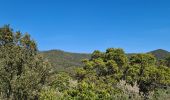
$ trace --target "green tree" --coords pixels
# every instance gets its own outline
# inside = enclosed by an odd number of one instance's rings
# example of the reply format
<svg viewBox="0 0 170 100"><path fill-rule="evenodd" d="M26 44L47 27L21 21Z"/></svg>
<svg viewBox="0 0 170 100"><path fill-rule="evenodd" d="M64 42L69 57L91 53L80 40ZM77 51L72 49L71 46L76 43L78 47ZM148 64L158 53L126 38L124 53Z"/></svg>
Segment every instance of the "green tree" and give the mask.
<svg viewBox="0 0 170 100"><path fill-rule="evenodd" d="M38 54L36 43L32 40L31 39L29 34L22 35L21 32L13 32L13 30L8 26L10 25L5 25L4 27L0 28L0 93L1 98L6 99L23 100L34 99L38 98L39 92L42 88L45 83L50 72L50 66L48 62L44 60L42 56Z"/></svg>
<svg viewBox="0 0 170 100"><path fill-rule="evenodd" d="M149 54L138 54L131 57L130 58L130 64L127 71L126 77L126 81L132 85L135 83L137 83L138 84L140 93L144 93L142 94L147 98L150 92L155 90L155 89L159 87L160 84L169 84L169 80L170 78L169 76L170 74L167 68L167 67L160 66L156 66L156 61L155 57Z"/></svg>
<svg viewBox="0 0 170 100"><path fill-rule="evenodd" d="M76 76L78 80L78 85L77 89L73 89L78 91L75 91L67 92L74 98L79 98L78 100L81 98L83 100L91 100L106 99L110 99L114 96L111 95L120 94L123 92L118 88L116 87L117 83L122 79L125 70L128 64L128 60L123 50L122 49L118 49L110 48L105 51L107 52L101 52L97 50L92 53L92 55L91 59L87 60L83 60L84 65L83 68L79 68L78 67Z"/></svg>
<svg viewBox="0 0 170 100"><path fill-rule="evenodd" d="M68 89L72 87L70 86L74 84L72 83L71 85L72 80L73 81L72 77L70 77L68 73L62 72L55 74L54 75L50 77L50 81L51 79L49 86L50 86L55 89L56 89L60 92L62 92L68 90Z"/></svg>
<svg viewBox="0 0 170 100"><path fill-rule="evenodd" d="M170 56L165 59L167 61L165 61L167 66L170 68Z"/></svg>

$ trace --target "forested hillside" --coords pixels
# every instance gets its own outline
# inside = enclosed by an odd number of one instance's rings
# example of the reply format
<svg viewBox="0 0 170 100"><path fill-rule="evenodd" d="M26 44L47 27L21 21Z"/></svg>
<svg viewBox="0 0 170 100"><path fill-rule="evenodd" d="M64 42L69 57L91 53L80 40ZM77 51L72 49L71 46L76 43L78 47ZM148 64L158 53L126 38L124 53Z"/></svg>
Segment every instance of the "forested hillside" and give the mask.
<svg viewBox="0 0 170 100"><path fill-rule="evenodd" d="M19 31L14 32L12 28L8 24L0 28L0 100L170 100L170 56L164 59L160 60L156 59L153 55L148 53L138 54L134 54L129 56L125 53L123 49L117 48L109 48L102 52L96 49L91 55L87 54L79 54L69 53L61 51L55 51L55 50L47 52L41 54L38 50L36 43L31 37L28 33L24 34ZM72 73L68 70L64 72L56 66L64 67L74 66L74 65L78 67L74 68ZM83 64L80 63L81 59Z"/></svg>
<svg viewBox="0 0 170 100"><path fill-rule="evenodd" d="M147 52L153 55L158 59L163 59L169 56L170 56L170 52L162 49L157 49L159 50L153 50L155 51Z"/></svg>
<svg viewBox="0 0 170 100"><path fill-rule="evenodd" d="M49 60L49 61L55 69L59 71L63 70L67 70L69 67L73 67L82 66L82 60L84 59L88 59L90 58L90 54L73 53L71 53L59 50L51 50L47 51L44 51L40 53L45 57L45 58Z"/></svg>
<svg viewBox="0 0 170 100"><path fill-rule="evenodd" d="M67 52L60 50L50 50L48 51L43 51L41 52L45 58L49 60L49 61L56 70L61 71L70 70L70 68L74 67L78 67L82 66L82 60L85 59L89 59L91 56L91 54L74 53ZM147 53L151 54L157 58L155 59L164 59L169 56L170 56L170 52L166 51L167 50L157 49L159 50L155 50ZM135 55L135 53L133 54L132 52L131 54L127 54L128 56Z"/></svg>

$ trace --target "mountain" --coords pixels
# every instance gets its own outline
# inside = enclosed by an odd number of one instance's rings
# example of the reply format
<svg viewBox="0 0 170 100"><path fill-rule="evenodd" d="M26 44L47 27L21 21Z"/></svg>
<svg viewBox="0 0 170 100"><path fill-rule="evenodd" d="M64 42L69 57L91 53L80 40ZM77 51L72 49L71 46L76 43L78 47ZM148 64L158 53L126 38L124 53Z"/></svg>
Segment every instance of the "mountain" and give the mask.
<svg viewBox="0 0 170 100"><path fill-rule="evenodd" d="M68 71L72 69L73 67L82 66L81 60L84 59L88 59L90 58L90 54L77 53L73 53L67 52L60 50L48 50L50 51L45 51L41 52L45 58L47 58L54 68L59 71L65 70L69 70ZM168 57L166 56L170 56L170 52L169 52L165 50L160 49L156 50L153 51L149 52L147 52L153 55L158 59L162 59ZM136 54L137 53L132 53L130 54L126 54L129 56Z"/></svg>
<svg viewBox="0 0 170 100"><path fill-rule="evenodd" d="M81 61L82 59L86 59L90 58L90 54L78 53L73 53L67 52L60 50L48 50L50 51L45 51L41 52L44 57L48 59L49 63L50 61L52 65L55 69L56 67L56 70L60 71L62 70L69 69L71 67L75 67L80 66L82 65Z"/></svg>
<svg viewBox="0 0 170 100"><path fill-rule="evenodd" d="M170 52L167 51L162 49L156 49L158 50L153 50L155 51L147 52L153 55L158 59L163 59L169 56L170 56Z"/></svg>

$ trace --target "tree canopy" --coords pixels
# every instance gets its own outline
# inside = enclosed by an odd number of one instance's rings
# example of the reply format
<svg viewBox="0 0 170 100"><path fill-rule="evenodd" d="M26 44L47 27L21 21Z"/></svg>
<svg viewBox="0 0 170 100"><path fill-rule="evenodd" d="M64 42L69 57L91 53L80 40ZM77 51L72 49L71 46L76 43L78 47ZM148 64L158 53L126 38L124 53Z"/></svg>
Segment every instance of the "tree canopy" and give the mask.
<svg viewBox="0 0 170 100"><path fill-rule="evenodd" d="M45 83L48 76L50 72L50 64L46 61L44 60L42 56L38 54L36 43L32 40L31 39L29 34L24 34L24 35L20 32L13 32L13 30L8 26L10 25L5 25L4 27L0 28L0 93L3 99L13 99L18 100L23 99L25 100L30 99L34 99L38 98L38 93L41 89L42 87Z"/></svg>
<svg viewBox="0 0 170 100"><path fill-rule="evenodd" d="M37 46L35 42L28 33L23 34L19 31L15 32L11 29L9 25L5 25L4 27L0 28L0 99L5 100L145 100L149 99L154 100L165 99L165 100L170 98L170 57L165 59L157 60L153 55L149 54L136 54L129 56L127 56L123 49L117 48L109 48L104 52L96 50L92 53L90 58L82 60L82 66L78 66L68 71L59 72L55 70L48 61L49 60L44 58L39 52ZM77 57L78 60L81 57Z"/></svg>

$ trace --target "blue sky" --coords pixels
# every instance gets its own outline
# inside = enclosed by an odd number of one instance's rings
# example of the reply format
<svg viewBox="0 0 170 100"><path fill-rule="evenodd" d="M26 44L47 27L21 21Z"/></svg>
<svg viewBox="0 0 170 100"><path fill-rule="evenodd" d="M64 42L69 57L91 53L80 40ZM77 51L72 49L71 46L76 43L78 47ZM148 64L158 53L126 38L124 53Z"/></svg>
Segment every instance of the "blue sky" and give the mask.
<svg viewBox="0 0 170 100"><path fill-rule="evenodd" d="M146 52L152 50L162 48L170 51L170 1L168 0L0 0L0 7L1 11L0 16L0 26L3 26L5 24L10 24L13 29L22 31L23 33L28 32L37 43L40 51L41 50L59 49L72 52L80 52L89 53L97 49L103 51L107 48L113 47L118 48L123 48L127 52Z"/></svg>

